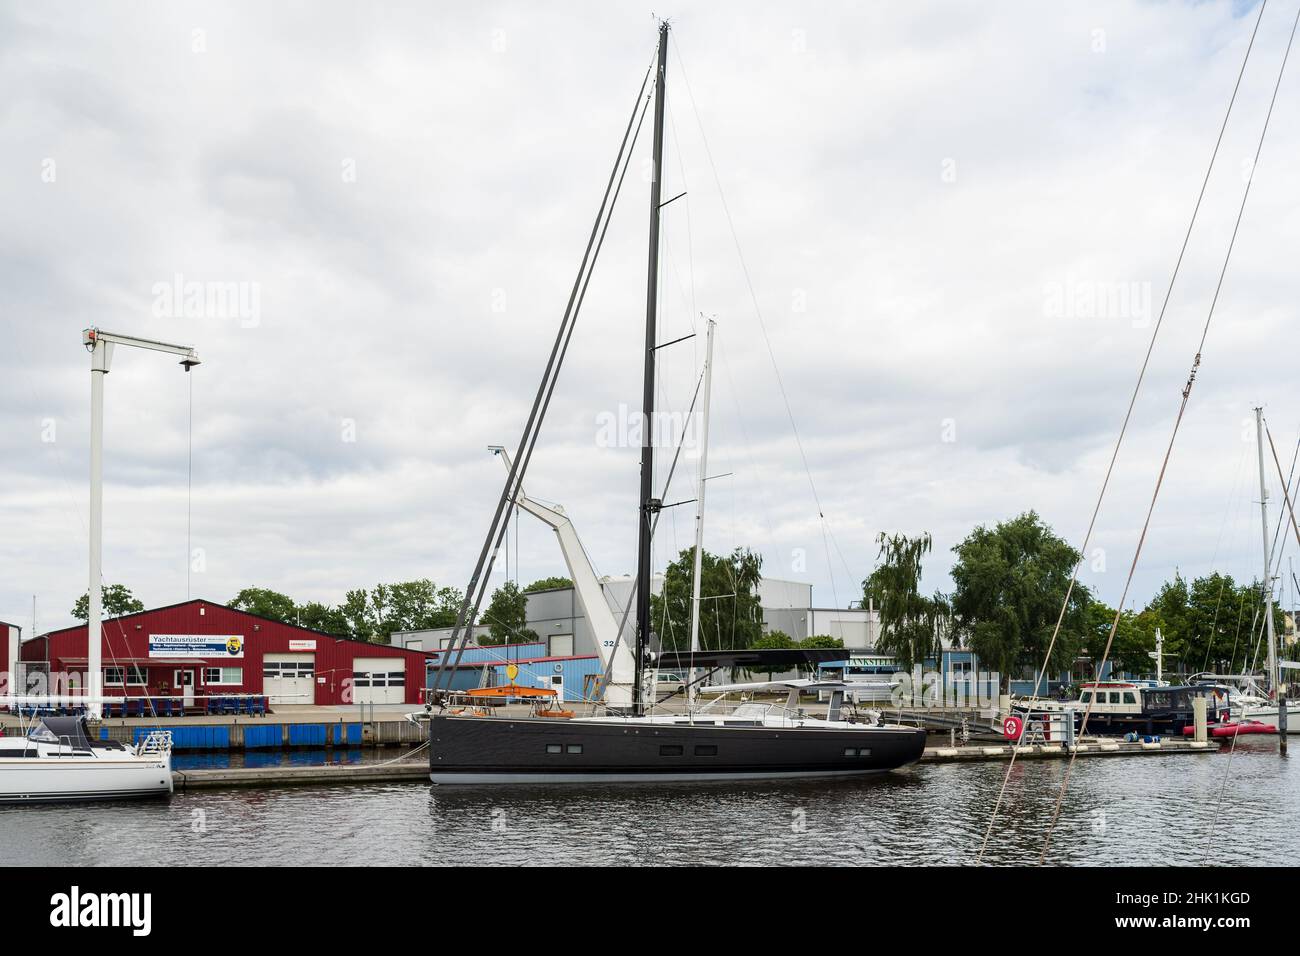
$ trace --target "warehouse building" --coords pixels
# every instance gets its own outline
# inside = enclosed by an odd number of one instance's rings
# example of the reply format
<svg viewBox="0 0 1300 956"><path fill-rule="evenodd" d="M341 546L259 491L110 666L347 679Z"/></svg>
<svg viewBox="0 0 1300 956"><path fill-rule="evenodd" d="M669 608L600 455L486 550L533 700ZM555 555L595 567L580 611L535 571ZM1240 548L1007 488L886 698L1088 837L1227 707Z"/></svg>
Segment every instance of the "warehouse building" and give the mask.
<svg viewBox="0 0 1300 956"><path fill-rule="evenodd" d="M424 682L427 656L419 651L339 637L266 618L209 601L199 599L106 620L102 628L103 680L105 696L171 696L183 699L187 708L202 698L233 694L266 695L269 704L335 705L361 703L418 703ZM87 661L87 624L50 632L21 644L21 657L26 669L46 672L53 686L61 681L68 690L84 689Z"/></svg>

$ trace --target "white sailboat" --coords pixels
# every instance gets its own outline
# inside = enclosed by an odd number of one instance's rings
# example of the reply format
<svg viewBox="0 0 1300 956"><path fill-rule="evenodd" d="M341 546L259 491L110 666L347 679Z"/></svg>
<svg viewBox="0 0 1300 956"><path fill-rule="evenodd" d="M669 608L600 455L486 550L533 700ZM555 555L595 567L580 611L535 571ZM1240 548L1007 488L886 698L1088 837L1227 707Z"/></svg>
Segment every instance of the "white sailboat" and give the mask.
<svg viewBox="0 0 1300 956"><path fill-rule="evenodd" d="M133 747L114 741L92 739L84 716L33 717L25 735L0 736L0 803L16 803L118 799L169 795L173 791L171 763L172 741L169 731L152 731ZM12 707L48 703L47 698L9 698L1 700Z"/></svg>

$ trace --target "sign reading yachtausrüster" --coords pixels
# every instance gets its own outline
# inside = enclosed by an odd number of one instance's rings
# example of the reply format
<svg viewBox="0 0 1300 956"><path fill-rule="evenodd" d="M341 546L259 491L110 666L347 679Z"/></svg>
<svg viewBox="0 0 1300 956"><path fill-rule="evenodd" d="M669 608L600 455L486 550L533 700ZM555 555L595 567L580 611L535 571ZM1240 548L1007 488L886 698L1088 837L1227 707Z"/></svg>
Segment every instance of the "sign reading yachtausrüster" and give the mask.
<svg viewBox="0 0 1300 956"><path fill-rule="evenodd" d="M209 658L213 657L242 658L244 654L244 638L240 635L167 635L149 634L149 657Z"/></svg>

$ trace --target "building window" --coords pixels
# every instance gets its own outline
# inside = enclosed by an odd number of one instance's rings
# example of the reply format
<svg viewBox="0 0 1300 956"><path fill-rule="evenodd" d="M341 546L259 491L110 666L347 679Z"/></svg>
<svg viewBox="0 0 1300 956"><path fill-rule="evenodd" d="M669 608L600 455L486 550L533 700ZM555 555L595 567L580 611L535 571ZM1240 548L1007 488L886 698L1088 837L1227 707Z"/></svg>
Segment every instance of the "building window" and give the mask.
<svg viewBox="0 0 1300 956"><path fill-rule="evenodd" d="M300 677L311 678L314 674L314 663L310 661L284 661L266 660L263 664L263 678L296 678Z"/></svg>
<svg viewBox="0 0 1300 956"><path fill-rule="evenodd" d="M132 664L125 667L116 665L103 668L105 686L119 686L130 685L143 686L147 684L146 674L143 668L138 665Z"/></svg>
<svg viewBox="0 0 1300 956"><path fill-rule="evenodd" d="M242 667L204 667L203 672L203 681L205 685L243 685Z"/></svg>

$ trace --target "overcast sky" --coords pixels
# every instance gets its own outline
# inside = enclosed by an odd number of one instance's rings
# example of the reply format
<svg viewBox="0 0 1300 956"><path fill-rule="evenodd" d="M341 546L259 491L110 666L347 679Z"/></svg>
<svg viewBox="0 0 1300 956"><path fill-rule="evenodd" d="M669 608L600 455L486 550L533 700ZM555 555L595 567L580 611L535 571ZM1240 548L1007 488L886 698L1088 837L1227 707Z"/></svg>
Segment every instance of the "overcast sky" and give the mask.
<svg viewBox="0 0 1300 956"><path fill-rule="evenodd" d="M485 446L516 443L656 33L643 3L0 5L0 462L0 618L29 627L34 594L40 630L63 624L86 585L89 373L79 334L87 325L197 346L203 362L188 378L169 356L119 349L106 388L104 578L126 584L150 607L197 596L223 601L250 584L333 603L350 588L419 577L465 585L505 473ZM665 196L689 194L664 212L661 341L691 333L703 312L719 321L710 473L707 547L761 550L766 575L813 582L818 605L847 604L872 566L880 530L934 534L925 586L947 589L952 547L974 527L1032 509L1079 546L1259 7L1240 3L1035 3L686 3L652 12L673 17ZM1131 596L1141 605L1173 570L1257 575L1261 564L1251 407L1263 402L1286 468L1300 431L1295 341L1300 76L1284 81L1203 360ZM644 307L648 134L639 147L527 482L530 493L567 507L600 574L634 570L638 449L607 428L639 406ZM1264 20L1106 504L1083 580L1111 603L1118 600L1235 216L1297 0L1272 0ZM679 414L688 403L703 351L702 337L662 350L661 405ZM519 579L565 573L553 535L530 518L518 526ZM664 514L656 564L693 540L691 505ZM189 310L166 291L179 281L243 296ZM186 544L189 387L193 389L192 541ZM693 498L693 451L667 499ZM744 256L738 257L710 155ZM187 574L187 547L201 549L199 569ZM808 465L785 411L778 370Z"/></svg>

